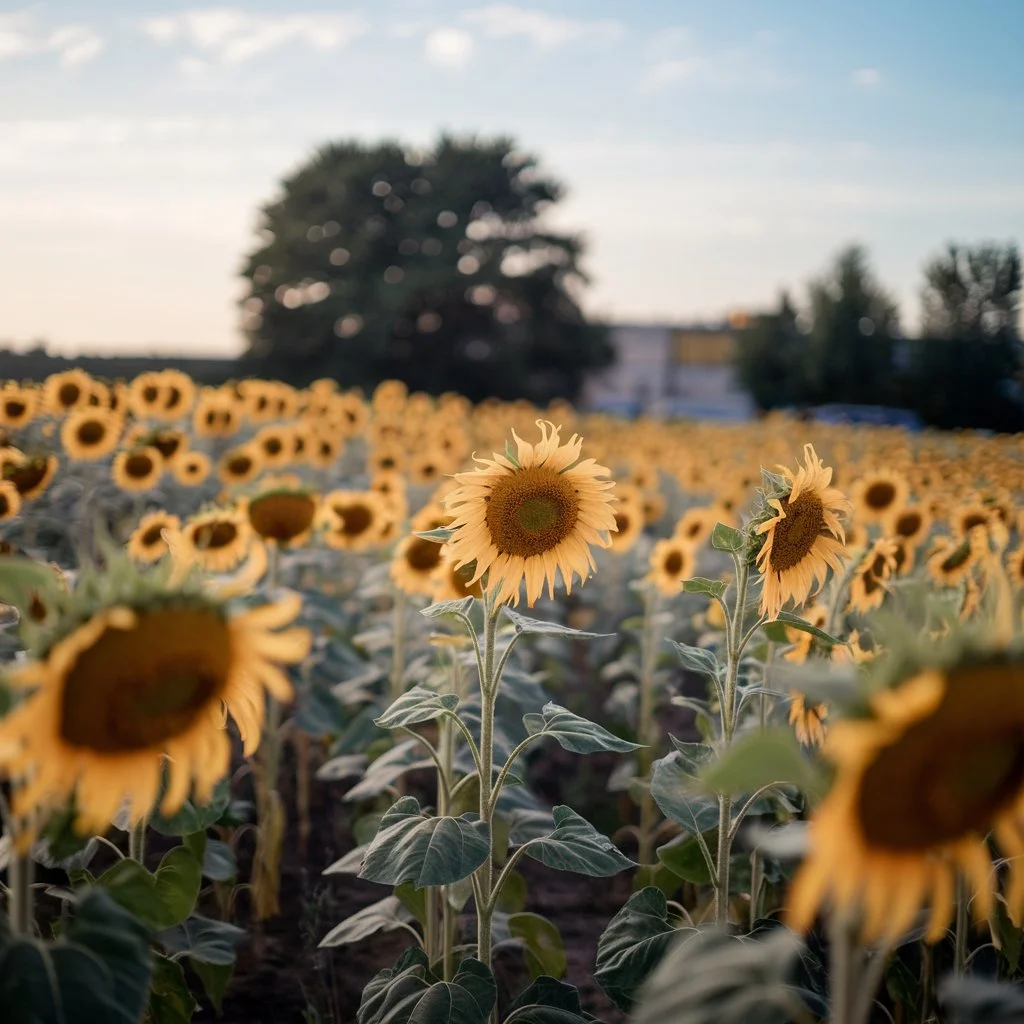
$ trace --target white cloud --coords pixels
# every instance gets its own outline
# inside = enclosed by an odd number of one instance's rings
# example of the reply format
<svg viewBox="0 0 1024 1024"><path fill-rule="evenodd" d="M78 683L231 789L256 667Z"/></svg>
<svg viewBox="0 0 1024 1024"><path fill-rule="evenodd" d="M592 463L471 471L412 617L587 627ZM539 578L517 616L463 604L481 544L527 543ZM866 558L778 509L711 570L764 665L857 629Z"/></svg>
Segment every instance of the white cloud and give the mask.
<svg viewBox="0 0 1024 1024"><path fill-rule="evenodd" d="M368 32L368 24L360 12L332 13L299 13L276 15L251 14L239 8L218 7L214 8L194 8L174 14L148 19L142 23L143 32L156 42L163 44L184 43L207 54L224 65L236 66L271 52L288 43L299 43L316 50L327 52L343 48L349 41ZM189 64L186 73L194 75L199 65Z"/></svg>
<svg viewBox="0 0 1024 1024"><path fill-rule="evenodd" d="M48 53L56 54L59 65L66 68L77 67L94 59L102 51L104 40L88 26L73 24L59 26L47 35L39 32L35 27L31 11L0 15L0 59Z"/></svg>
<svg viewBox="0 0 1024 1024"><path fill-rule="evenodd" d="M474 40L471 34L459 28L441 28L430 32L425 39L424 48L428 60L438 66L457 69L465 66L472 54L474 47Z"/></svg>
<svg viewBox="0 0 1024 1024"><path fill-rule="evenodd" d="M599 20L586 20L569 18L507 4L494 4L464 12L459 20L478 30L483 37L498 39L521 37L527 38L537 49L553 49L569 43L584 40L613 41L623 36L625 31L621 22L609 19Z"/></svg>
<svg viewBox="0 0 1024 1024"><path fill-rule="evenodd" d="M876 87L881 84L882 80L881 72L875 68L861 68L854 71L851 75L850 79L853 84L859 87L866 88L871 88Z"/></svg>

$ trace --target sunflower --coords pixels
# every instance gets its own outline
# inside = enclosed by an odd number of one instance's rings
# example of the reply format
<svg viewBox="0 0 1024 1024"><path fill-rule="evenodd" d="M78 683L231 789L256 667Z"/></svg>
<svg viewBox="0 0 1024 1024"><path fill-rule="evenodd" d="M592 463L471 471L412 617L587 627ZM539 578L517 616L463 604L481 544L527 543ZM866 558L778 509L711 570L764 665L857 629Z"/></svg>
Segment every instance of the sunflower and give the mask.
<svg viewBox="0 0 1024 1024"><path fill-rule="evenodd" d="M138 492L148 491L154 487L164 471L164 461L158 450L152 447L141 447L133 449L119 451L115 457L112 468L113 479L122 490Z"/></svg>
<svg viewBox="0 0 1024 1024"><path fill-rule="evenodd" d="M921 543L931 530L932 520L927 508L921 504L908 504L888 515L884 521L884 529L885 535L905 542L910 545L915 546Z"/></svg>
<svg viewBox="0 0 1024 1024"><path fill-rule="evenodd" d="M611 544L610 549L615 555L624 554L631 549L644 531L645 519L643 512L641 492L630 484L617 484L614 494L617 500L613 510L615 530L611 535Z"/></svg>
<svg viewBox="0 0 1024 1024"><path fill-rule="evenodd" d="M19 429L29 424L35 416L40 404L40 394L35 388L28 386L23 387L12 381L5 384L0 392L0 426L15 429Z"/></svg>
<svg viewBox="0 0 1024 1024"><path fill-rule="evenodd" d="M261 453L257 447L251 443L247 443L228 450L220 458L218 464L218 477L226 486L246 484L259 475L263 468L263 462Z"/></svg>
<svg viewBox="0 0 1024 1024"><path fill-rule="evenodd" d="M41 657L10 672L8 682L33 692L0 722L0 766L7 775L31 779L14 793L14 814L65 805L73 795L77 830L103 835L125 799L135 822L151 812L159 796L163 767L167 767L168 785L159 809L169 815L180 809L193 783L198 802L210 802L214 785L230 770L230 737L224 728L225 712L236 720L248 755L255 750L261 737L266 690L281 702L291 700L292 688L279 663L301 662L311 646L307 629L275 630L292 622L302 606L298 595L236 615L207 597L183 591L151 594L104 606L52 643Z"/></svg>
<svg viewBox="0 0 1024 1024"><path fill-rule="evenodd" d="M62 416L74 409L87 405L93 390L93 380L89 374L78 368L74 368L49 375L42 384L42 405L46 411L55 416Z"/></svg>
<svg viewBox="0 0 1024 1024"><path fill-rule="evenodd" d="M927 570L933 581L940 587L951 587L959 585L970 575L981 554L981 535L984 531L973 530L966 538L958 540L950 537L938 537L927 558Z"/></svg>
<svg viewBox="0 0 1024 1024"><path fill-rule="evenodd" d="M298 547L310 537L317 516L318 506L317 496L307 491L299 489L272 489L265 491L250 499L247 505L249 521L254 532L264 540L271 541L283 547Z"/></svg>
<svg viewBox="0 0 1024 1024"><path fill-rule="evenodd" d="M793 691L790 698L788 721L793 727L797 740L806 747L819 747L824 743L826 731L824 723L829 711L827 704L808 704L804 695Z"/></svg>
<svg viewBox="0 0 1024 1024"><path fill-rule="evenodd" d="M851 490L857 520L866 524L879 522L892 515L906 504L909 496L909 484L903 475L891 469L881 469L866 474L856 481Z"/></svg>
<svg viewBox="0 0 1024 1024"><path fill-rule="evenodd" d="M164 511L157 511L143 516L128 540L127 550L130 557L137 563L149 564L157 561L170 551L166 537L167 534L177 534L180 530L180 518Z"/></svg>
<svg viewBox="0 0 1024 1024"><path fill-rule="evenodd" d="M162 411L166 398L162 373L158 371L149 371L138 375L128 384L126 398L127 404L132 413L137 419L144 420L158 416Z"/></svg>
<svg viewBox="0 0 1024 1024"><path fill-rule="evenodd" d="M450 460L441 450L428 449L412 456L408 461L408 474L412 483L420 485L436 485L443 476L452 468Z"/></svg>
<svg viewBox="0 0 1024 1024"><path fill-rule="evenodd" d="M177 482L183 486L190 487L198 486L206 480L211 471L211 460L204 452L194 451L184 451L176 457L171 464L171 472Z"/></svg>
<svg viewBox="0 0 1024 1024"><path fill-rule="evenodd" d="M719 518L716 512L709 508L696 507L687 510L677 522L674 532L675 536L685 541L695 548L700 546L709 539Z"/></svg>
<svg viewBox="0 0 1024 1024"><path fill-rule="evenodd" d="M160 419L170 422L180 419L188 414L195 400L196 388L190 376L184 371L173 369L165 369L162 373L162 399L154 413Z"/></svg>
<svg viewBox="0 0 1024 1024"><path fill-rule="evenodd" d="M897 572L897 554L900 548L894 541L882 538L874 542L859 564L850 582L850 607L855 610L866 612L881 606L888 591L887 581Z"/></svg>
<svg viewBox="0 0 1024 1024"><path fill-rule="evenodd" d="M144 424L138 424L125 434L123 445L127 448L142 446L150 446L156 448L168 464L185 452L188 447L188 437L183 431L174 429L155 429Z"/></svg>
<svg viewBox="0 0 1024 1024"><path fill-rule="evenodd" d="M560 443L559 428L538 419L541 438L535 446L514 435L517 450L514 456L495 453L492 460L478 459L483 468L454 476L459 486L444 498L445 509L454 517L451 527L456 531L448 544L459 568L475 563L473 583L488 573L487 588L495 592L499 601L518 601L521 584L525 581L527 602L531 607L541 595L546 580L552 598L558 569L569 592L574 573L582 580L595 567L589 545L610 546L609 536L615 529L611 490L615 483L607 477L608 470L591 459L581 460L582 439L575 433L565 445Z"/></svg>
<svg viewBox="0 0 1024 1024"><path fill-rule="evenodd" d="M364 550L380 543L385 525L393 519L390 506L383 496L373 491L354 491L336 490L324 496L322 514L327 528L323 538L330 547L342 550Z"/></svg>
<svg viewBox="0 0 1024 1024"><path fill-rule="evenodd" d="M12 483L23 500L31 500L38 497L47 490L56 473L59 465L57 458L53 454L46 455L28 456L16 449L6 449L0 453L0 473L3 479Z"/></svg>
<svg viewBox="0 0 1024 1024"><path fill-rule="evenodd" d="M410 534L400 541L391 560L389 571L391 579L398 588L408 594L432 596L437 588L435 573L442 565L442 544Z"/></svg>
<svg viewBox="0 0 1024 1024"><path fill-rule="evenodd" d="M241 419L240 404L228 389L207 389L201 394L194 407L192 417L193 431L197 437L230 437L237 431Z"/></svg>
<svg viewBox="0 0 1024 1024"><path fill-rule="evenodd" d="M294 446L294 441L291 428L283 425L262 428L250 442L257 450L263 465L269 468L281 468L292 461Z"/></svg>
<svg viewBox="0 0 1024 1024"><path fill-rule="evenodd" d="M273 421L277 416L277 411L275 406L272 382L261 380L251 379L238 382L238 391L241 397L245 416L252 423L261 424Z"/></svg>
<svg viewBox="0 0 1024 1024"><path fill-rule="evenodd" d="M0 521L5 521L14 518L19 514L21 507L21 497L16 487L10 480L0 480Z"/></svg>
<svg viewBox="0 0 1024 1024"><path fill-rule="evenodd" d="M954 508L949 517L951 527L955 536L961 539L965 538L975 529L981 529L987 532L999 529L1000 521L996 518L992 508L978 501L971 501Z"/></svg>
<svg viewBox="0 0 1024 1024"><path fill-rule="evenodd" d="M70 458L77 461L94 461L105 458L117 447L121 433L123 422L120 417L104 409L85 408L70 413L61 426L60 436L63 447Z"/></svg>
<svg viewBox="0 0 1024 1024"><path fill-rule="evenodd" d="M369 421L371 410L361 395L356 391L350 391L337 396L332 403L332 409L343 437L348 438L360 436L364 431Z"/></svg>
<svg viewBox="0 0 1024 1024"><path fill-rule="evenodd" d="M805 464L795 474L784 467L779 468L789 484L789 493L767 499L767 504L776 514L757 526L756 533L767 535L756 559L763 581L760 608L762 614L775 618L790 597L798 604L805 603L815 585L823 585L828 568L839 571L845 552L845 533L839 516L850 511L850 503L840 491L829 486L833 470L823 466L812 445L804 446Z"/></svg>
<svg viewBox="0 0 1024 1024"><path fill-rule="evenodd" d="M440 562L431 576L433 587L431 596L434 601L460 600L470 596L481 599L483 595L483 589L480 580L475 583L470 582L472 574L468 568L458 569L449 555L445 546L441 546Z"/></svg>
<svg viewBox="0 0 1024 1024"><path fill-rule="evenodd" d="M833 787L810 821L810 852L789 894L789 923L799 931L808 928L821 904L829 899L839 912L862 911L862 941L894 940L907 930L921 906L931 907L925 940L937 943L944 935L954 911L957 872L966 880L977 920L987 919L993 910L995 869L984 837L992 831L1003 855L1012 858L1008 902L1011 916L1019 918L1024 902L1024 703L1020 699L1020 667L993 656L946 669L928 668L891 689L876 692L871 699L872 717L835 723L825 743L825 753L838 769Z"/></svg>
<svg viewBox="0 0 1024 1024"><path fill-rule="evenodd" d="M785 629L786 637L793 646L784 656L786 660L796 663L801 663L805 662L810 653L814 639L813 635L806 631L787 626ZM829 617L829 608L822 604L817 604L800 612L803 619L819 629L824 629L828 623Z"/></svg>
<svg viewBox="0 0 1024 1024"><path fill-rule="evenodd" d="M646 579L655 586L659 593L667 597L678 595L681 591L682 581L691 577L695 567L695 556L691 545L676 536L658 541L652 549L649 561L649 569Z"/></svg>
<svg viewBox="0 0 1024 1024"><path fill-rule="evenodd" d="M237 508L217 508L198 514L189 519L182 528L179 543L171 544L177 562L184 566L197 565L205 571L211 573L223 573L233 571L248 555L253 535L253 530L244 511Z"/></svg>
<svg viewBox="0 0 1024 1024"><path fill-rule="evenodd" d="M407 460L406 450L401 444L393 442L375 444L367 458L367 470L372 475L385 470L396 470L401 471L405 469Z"/></svg>
<svg viewBox="0 0 1024 1024"><path fill-rule="evenodd" d="M313 467L323 469L329 468L336 462L343 448L343 443L338 439L331 437L319 430L313 430L307 440L305 456L307 462Z"/></svg>

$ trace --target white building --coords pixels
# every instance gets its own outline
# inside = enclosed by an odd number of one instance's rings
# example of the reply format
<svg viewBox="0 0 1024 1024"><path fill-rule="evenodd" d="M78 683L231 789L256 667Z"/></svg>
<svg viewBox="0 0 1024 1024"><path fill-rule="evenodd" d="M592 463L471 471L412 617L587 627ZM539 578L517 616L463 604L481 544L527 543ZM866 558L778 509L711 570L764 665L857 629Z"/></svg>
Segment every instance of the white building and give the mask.
<svg viewBox="0 0 1024 1024"><path fill-rule="evenodd" d="M668 325L616 325L611 328L612 341L617 353L617 364L588 377L581 401L587 408L634 415L641 412L664 417L688 417L702 419L735 420L750 418L755 410L753 400L736 384L733 366L737 340L734 327L684 327Z"/></svg>

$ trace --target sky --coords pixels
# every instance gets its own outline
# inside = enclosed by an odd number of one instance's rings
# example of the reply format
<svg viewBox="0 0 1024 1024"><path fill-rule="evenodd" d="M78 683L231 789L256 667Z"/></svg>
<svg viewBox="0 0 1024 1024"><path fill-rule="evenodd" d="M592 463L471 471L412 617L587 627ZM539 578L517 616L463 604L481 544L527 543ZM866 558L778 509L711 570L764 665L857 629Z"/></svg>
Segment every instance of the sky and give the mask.
<svg viewBox="0 0 1024 1024"><path fill-rule="evenodd" d="M877 275L897 298L906 330L917 324L922 265L949 240L1024 242L1024 0L864 0L842 3L801 0L530 0L519 3L455 0L262 0L233 4L131 0L55 0L19 5L0 0L0 337L22 345L43 338L52 351L231 355L241 351L238 269L254 242L259 207L319 143L349 137L427 143L441 131L511 134L569 189L550 220L587 237L588 312L614 321L693 323L772 305L783 287L797 293L849 242L865 244Z"/></svg>

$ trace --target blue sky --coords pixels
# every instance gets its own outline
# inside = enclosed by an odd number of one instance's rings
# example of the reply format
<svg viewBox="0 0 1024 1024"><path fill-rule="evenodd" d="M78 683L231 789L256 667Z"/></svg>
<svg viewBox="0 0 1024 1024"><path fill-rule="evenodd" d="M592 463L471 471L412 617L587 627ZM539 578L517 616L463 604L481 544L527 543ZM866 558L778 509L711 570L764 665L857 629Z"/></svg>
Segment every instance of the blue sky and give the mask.
<svg viewBox="0 0 1024 1024"><path fill-rule="evenodd" d="M1024 241L1024 0L808 2L801 0L524 0L520 3L456 0L262 0L231 5L159 0L58 0L20 5L0 4L0 339L48 339L55 350L238 351L237 268L252 242L258 204L273 195L278 179L325 139L352 136L427 142L441 129L512 134L570 188L552 220L588 236L589 309L597 315L634 321L710 319L771 303L782 286L797 290L848 241L867 245L880 278L894 290L908 330L916 324L922 263L948 239Z"/></svg>

